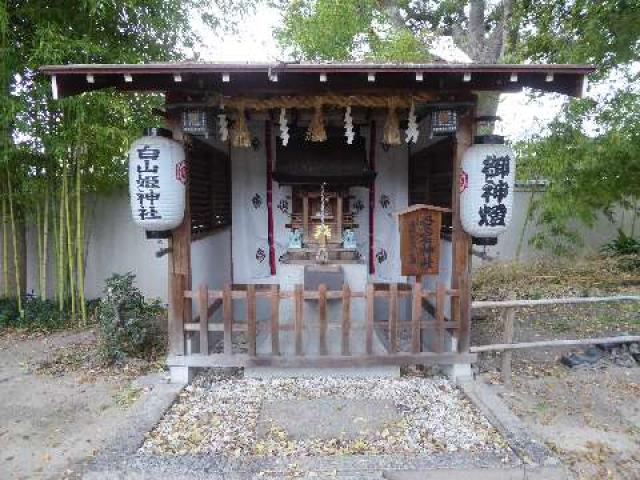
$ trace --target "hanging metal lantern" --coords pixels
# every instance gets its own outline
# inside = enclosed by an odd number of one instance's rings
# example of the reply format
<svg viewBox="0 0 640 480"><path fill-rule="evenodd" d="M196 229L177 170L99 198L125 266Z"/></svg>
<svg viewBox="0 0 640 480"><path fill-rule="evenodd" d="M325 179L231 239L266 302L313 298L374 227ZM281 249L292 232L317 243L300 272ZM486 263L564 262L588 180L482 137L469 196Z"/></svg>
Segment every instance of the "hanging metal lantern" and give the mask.
<svg viewBox="0 0 640 480"><path fill-rule="evenodd" d="M184 150L181 144L173 140L171 131L160 128L149 128L144 130L144 136L133 142L129 152L129 185L131 208L134 221L148 232L168 231L177 227L182 223L184 217L185 203L185 187L187 180L187 167Z"/></svg>
<svg viewBox="0 0 640 480"><path fill-rule="evenodd" d="M473 236L481 238L496 237L507 229L511 221L513 204L515 177L515 156L513 150L505 144L502 136L488 135L476 138L476 143L465 152L462 162L459 182L461 195L460 200L460 208L461 222L464 230Z"/></svg>
<svg viewBox="0 0 640 480"><path fill-rule="evenodd" d="M209 130L208 113L203 109L195 108L197 109L187 109L182 112L182 126L183 132L208 138Z"/></svg>
<svg viewBox="0 0 640 480"><path fill-rule="evenodd" d="M440 109L432 111L431 131L434 136L455 134L457 129L457 114L456 110L450 109Z"/></svg>

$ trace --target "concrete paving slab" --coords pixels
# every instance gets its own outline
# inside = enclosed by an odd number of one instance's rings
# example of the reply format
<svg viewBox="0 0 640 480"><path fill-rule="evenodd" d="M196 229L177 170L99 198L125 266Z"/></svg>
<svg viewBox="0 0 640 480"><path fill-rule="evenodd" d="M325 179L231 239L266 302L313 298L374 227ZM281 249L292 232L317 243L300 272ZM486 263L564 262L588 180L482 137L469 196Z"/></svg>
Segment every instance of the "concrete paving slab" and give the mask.
<svg viewBox="0 0 640 480"><path fill-rule="evenodd" d="M328 398L302 400L282 400L267 402L263 405L257 427L257 438L264 438L272 427L278 427L284 429L290 437L296 440L341 438L352 439L363 437L382 430L391 423L399 421L400 417L392 401L376 400L363 400Z"/></svg>
<svg viewBox="0 0 640 480"><path fill-rule="evenodd" d="M484 468L462 469L440 469L425 471L384 472L383 478L389 480L498 480L567 480L570 478L566 470L562 467L551 467L527 468L523 466L510 468Z"/></svg>

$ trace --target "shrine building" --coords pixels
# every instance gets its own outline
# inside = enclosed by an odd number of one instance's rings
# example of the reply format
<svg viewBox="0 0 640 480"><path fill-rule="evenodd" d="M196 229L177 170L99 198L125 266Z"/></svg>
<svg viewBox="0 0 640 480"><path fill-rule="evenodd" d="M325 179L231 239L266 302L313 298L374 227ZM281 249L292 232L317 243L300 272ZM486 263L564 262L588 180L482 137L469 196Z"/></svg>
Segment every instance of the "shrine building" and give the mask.
<svg viewBox="0 0 640 480"><path fill-rule="evenodd" d="M167 360L174 381L188 382L197 367L238 366L253 374L274 370L305 374L327 371L395 375L403 364L442 365L455 375L468 375L475 356L469 352L471 321L471 246L492 244L510 222L517 161L507 140L494 134L496 96L503 92L518 92L524 88L579 97L592 67L581 65L387 64L360 63L167 63L131 65L61 65L40 68L51 79L54 96L60 98L103 89L164 93L164 107L155 111L158 120L133 143L129 156L131 215L152 249L154 239L168 239L169 353ZM204 249L213 239L217 242L195 261L191 249Z"/></svg>

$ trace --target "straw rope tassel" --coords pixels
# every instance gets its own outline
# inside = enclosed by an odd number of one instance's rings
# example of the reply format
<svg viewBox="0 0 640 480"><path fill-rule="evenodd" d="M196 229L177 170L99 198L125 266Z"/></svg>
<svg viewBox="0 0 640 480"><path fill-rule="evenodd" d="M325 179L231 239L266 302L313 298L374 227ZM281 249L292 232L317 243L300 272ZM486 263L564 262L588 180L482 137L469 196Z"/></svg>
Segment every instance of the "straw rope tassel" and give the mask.
<svg viewBox="0 0 640 480"><path fill-rule="evenodd" d="M384 127L383 142L389 145L401 145L400 128L399 121L396 110L396 103L393 98L390 98L388 104L388 112Z"/></svg>
<svg viewBox="0 0 640 480"><path fill-rule="evenodd" d="M245 109L244 105L240 105L238 108L237 118L232 130L232 145L235 147L244 147L246 148L251 146L251 136L246 123L245 114Z"/></svg>
<svg viewBox="0 0 640 480"><path fill-rule="evenodd" d="M315 105L315 110L308 129L306 135L307 139L313 142L323 142L327 140L327 136L325 128L324 121L322 114L322 102L319 98Z"/></svg>

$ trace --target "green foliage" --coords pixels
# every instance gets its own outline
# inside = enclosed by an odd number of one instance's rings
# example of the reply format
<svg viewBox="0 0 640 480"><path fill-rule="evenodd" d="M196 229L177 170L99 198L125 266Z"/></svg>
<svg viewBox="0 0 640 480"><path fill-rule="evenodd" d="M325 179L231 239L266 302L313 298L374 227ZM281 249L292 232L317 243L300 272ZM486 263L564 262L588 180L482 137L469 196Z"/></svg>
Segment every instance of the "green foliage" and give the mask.
<svg viewBox="0 0 640 480"><path fill-rule="evenodd" d="M158 323L165 313L159 301L147 302L135 284L135 276L132 272L122 275L115 274L106 281L103 298L97 308L96 313L99 331L99 346L101 355L106 362L120 361L129 356L150 359L162 351L166 342Z"/></svg>
<svg viewBox="0 0 640 480"><path fill-rule="evenodd" d="M604 245L601 250L603 253L614 256L631 255L640 255L640 241L625 233L622 229L618 229L618 237L612 241Z"/></svg>
<svg viewBox="0 0 640 480"><path fill-rule="evenodd" d="M283 26L276 30L276 36L282 48L291 52L294 57L309 60L326 60L335 61L352 59L361 55L370 60L390 62L417 62L429 60L431 56L424 42L406 26L394 24L390 20L386 7L376 0L295 0L288 2L279 2L280 7L285 11Z"/></svg>
<svg viewBox="0 0 640 480"><path fill-rule="evenodd" d="M549 186L533 199L532 210L539 227L538 232L531 240L534 245L541 248L549 248L559 254L572 253L581 243L579 225L593 226L600 215L604 214L613 220L613 212L616 207L636 208L640 192L640 126L640 95L630 89L618 92L606 102L596 103L590 100L577 100L567 104L562 115L550 124L548 134L534 136L529 140L517 146L519 155L519 176L524 179L546 179Z"/></svg>
<svg viewBox="0 0 640 480"><path fill-rule="evenodd" d="M71 326L69 312L60 308L59 304L55 301L51 300L43 300L38 297L27 296L23 301L22 305L25 313L21 316L18 307L17 299L14 297L9 297L0 299L0 331L7 328L13 328L30 332L43 331L47 332L62 329Z"/></svg>
<svg viewBox="0 0 640 480"><path fill-rule="evenodd" d="M637 27L640 23L640 2L625 0L582 0L569 2L562 0L543 0L539 1L515 2L519 24L518 30L519 44L516 60L528 60L541 63L591 63L598 66L598 71L593 78L602 78L612 69L640 58L640 31Z"/></svg>

